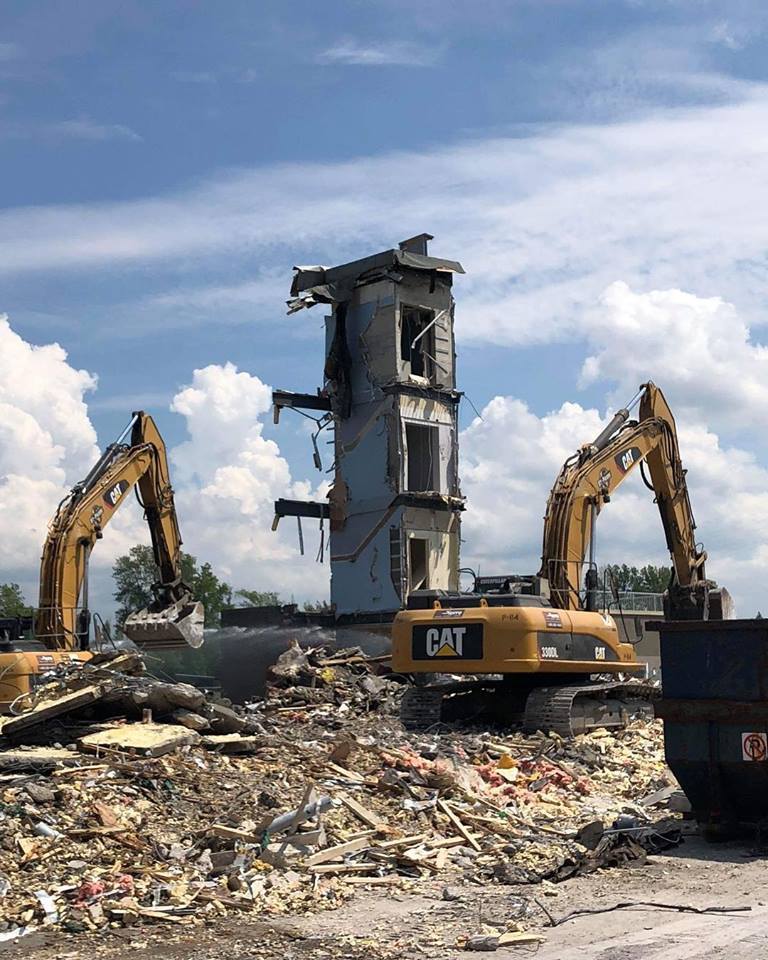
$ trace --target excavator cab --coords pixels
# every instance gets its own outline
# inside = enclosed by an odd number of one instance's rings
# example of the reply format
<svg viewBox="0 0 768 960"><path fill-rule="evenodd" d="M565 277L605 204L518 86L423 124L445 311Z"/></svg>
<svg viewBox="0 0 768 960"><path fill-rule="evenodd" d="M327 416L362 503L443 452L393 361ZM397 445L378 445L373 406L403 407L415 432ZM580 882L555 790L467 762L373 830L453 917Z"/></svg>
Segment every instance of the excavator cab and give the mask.
<svg viewBox="0 0 768 960"><path fill-rule="evenodd" d="M25 632L31 628L32 622L32 617L20 617L4 617L0 618L0 650L5 649L7 650L12 649L24 638Z"/></svg>

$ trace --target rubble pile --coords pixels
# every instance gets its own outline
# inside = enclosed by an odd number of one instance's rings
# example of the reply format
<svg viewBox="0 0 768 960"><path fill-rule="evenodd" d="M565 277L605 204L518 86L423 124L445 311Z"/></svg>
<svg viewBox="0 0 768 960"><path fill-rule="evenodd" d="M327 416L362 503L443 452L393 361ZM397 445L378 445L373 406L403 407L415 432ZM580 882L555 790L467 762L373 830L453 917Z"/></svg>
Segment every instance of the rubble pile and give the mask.
<svg viewBox="0 0 768 960"><path fill-rule="evenodd" d="M402 686L383 676L381 661L367 659L358 651L304 651L293 647L273 667L266 699L242 709L211 701L195 688L150 679L135 654L71 669L0 726L0 939L12 939L45 925L75 932L150 922L180 924L205 922L238 910L272 914L332 908L362 886L413 886L429 880L514 884L563 879L578 872L633 860L678 838L664 808L675 787L664 765L660 728L655 722L639 722L616 734L600 729L568 743L554 736L458 731L406 733L395 716Z"/></svg>

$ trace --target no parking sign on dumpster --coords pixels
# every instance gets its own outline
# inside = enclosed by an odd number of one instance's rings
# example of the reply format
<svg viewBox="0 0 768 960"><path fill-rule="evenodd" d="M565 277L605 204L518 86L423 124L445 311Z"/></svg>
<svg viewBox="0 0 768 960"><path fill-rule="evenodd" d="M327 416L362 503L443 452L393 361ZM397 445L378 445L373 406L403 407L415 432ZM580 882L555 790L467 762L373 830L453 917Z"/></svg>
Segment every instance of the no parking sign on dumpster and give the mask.
<svg viewBox="0 0 768 960"><path fill-rule="evenodd" d="M764 732L748 732L742 734L742 752L743 760L748 761L765 761L768 756L768 734Z"/></svg>

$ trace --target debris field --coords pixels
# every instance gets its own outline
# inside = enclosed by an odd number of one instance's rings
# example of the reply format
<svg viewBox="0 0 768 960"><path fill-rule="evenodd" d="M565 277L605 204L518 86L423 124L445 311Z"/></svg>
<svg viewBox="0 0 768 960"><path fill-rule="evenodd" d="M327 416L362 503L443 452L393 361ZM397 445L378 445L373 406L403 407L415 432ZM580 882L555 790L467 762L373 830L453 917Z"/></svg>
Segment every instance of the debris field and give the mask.
<svg viewBox="0 0 768 960"><path fill-rule="evenodd" d="M554 736L443 728L417 733L404 730L396 716L403 685L387 677L381 660L367 658L358 651L301 650L294 645L273 666L266 698L242 708L214 701L194 687L149 677L138 654L123 653L72 666L45 685L0 727L0 940L13 940L45 927L76 933L144 924L195 925L246 912L259 916L313 912L334 908L363 888L384 887L417 892L421 883L443 881L448 900L452 881L482 885L556 882L603 867L641 862L647 854L679 842L681 823L673 808L680 795L664 763L660 722L639 721L622 731L597 730L566 742ZM524 910L496 939L502 943L536 942ZM467 941L465 949L495 949L494 944Z"/></svg>

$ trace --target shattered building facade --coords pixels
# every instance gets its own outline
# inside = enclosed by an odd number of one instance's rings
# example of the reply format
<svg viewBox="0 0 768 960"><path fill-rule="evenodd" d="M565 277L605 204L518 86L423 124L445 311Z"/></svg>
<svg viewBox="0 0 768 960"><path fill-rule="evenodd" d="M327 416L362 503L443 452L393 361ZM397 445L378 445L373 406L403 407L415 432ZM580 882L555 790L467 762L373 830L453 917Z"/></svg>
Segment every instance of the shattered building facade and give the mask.
<svg viewBox="0 0 768 960"><path fill-rule="evenodd" d="M331 599L337 621L372 621L401 609L411 591L422 589L458 589L461 514L464 506L458 478L458 408L461 395L456 387L453 274L465 272L459 263L428 255L429 234L421 234L390 250L337 267L296 267L288 310L293 312L322 303L332 307L326 319L326 350L323 387L311 395L278 390L273 393L276 420L284 407L323 412L333 429L334 469L327 502L277 500L275 524L283 517L328 519L330 533Z"/></svg>

